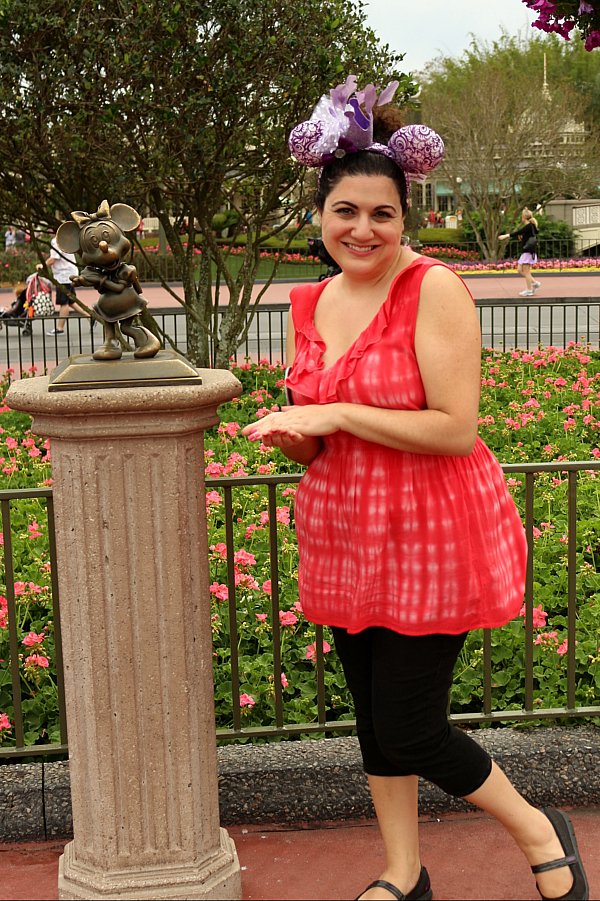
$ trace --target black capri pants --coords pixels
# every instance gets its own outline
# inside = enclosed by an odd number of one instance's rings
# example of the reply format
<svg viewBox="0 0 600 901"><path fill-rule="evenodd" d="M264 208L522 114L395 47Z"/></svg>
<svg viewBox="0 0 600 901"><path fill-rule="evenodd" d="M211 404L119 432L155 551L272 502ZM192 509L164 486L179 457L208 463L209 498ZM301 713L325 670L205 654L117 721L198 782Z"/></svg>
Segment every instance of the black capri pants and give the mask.
<svg viewBox="0 0 600 901"><path fill-rule="evenodd" d="M358 737L366 774L377 776L420 776L436 784L451 796L464 797L479 789L491 772L491 759L485 750L466 733L448 723L447 710L454 666L468 633L457 635L441 634L406 636L385 628L373 627L352 635L344 629L334 627L332 631L336 647L355 706Z"/></svg>

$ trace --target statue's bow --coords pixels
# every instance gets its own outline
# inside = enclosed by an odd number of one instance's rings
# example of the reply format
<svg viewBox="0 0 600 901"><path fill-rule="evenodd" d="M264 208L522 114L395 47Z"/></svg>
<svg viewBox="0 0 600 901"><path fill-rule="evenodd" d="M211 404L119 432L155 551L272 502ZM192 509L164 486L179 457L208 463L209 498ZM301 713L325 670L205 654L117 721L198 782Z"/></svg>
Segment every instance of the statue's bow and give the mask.
<svg viewBox="0 0 600 901"><path fill-rule="evenodd" d="M90 213L83 211L73 211L71 215L76 224L80 227L90 222L96 221L101 219L110 218L110 207L107 200L103 200L96 213Z"/></svg>

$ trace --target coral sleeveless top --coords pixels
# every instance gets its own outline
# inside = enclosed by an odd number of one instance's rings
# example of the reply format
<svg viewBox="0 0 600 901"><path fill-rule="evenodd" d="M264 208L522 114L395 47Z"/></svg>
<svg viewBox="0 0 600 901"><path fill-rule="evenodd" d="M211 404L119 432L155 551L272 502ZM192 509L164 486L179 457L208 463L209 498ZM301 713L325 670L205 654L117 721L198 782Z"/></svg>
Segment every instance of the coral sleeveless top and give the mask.
<svg viewBox="0 0 600 901"><path fill-rule="evenodd" d="M301 479L294 504L300 557L299 592L305 616L315 623L341 627L353 633L378 625L410 636L437 633L455 634L481 627L498 627L516 616L523 602L527 549L523 526L498 461L479 437L469 457L419 454L392 449L340 431L323 439L324 446ZM397 275L384 304L347 352L327 369L321 360L326 346L314 326L314 310L326 282L293 288L290 296L296 336L296 355L287 383L296 404L346 402L400 410L419 410L427 407L414 347L414 335L422 279L430 266L441 264L420 256Z"/></svg>

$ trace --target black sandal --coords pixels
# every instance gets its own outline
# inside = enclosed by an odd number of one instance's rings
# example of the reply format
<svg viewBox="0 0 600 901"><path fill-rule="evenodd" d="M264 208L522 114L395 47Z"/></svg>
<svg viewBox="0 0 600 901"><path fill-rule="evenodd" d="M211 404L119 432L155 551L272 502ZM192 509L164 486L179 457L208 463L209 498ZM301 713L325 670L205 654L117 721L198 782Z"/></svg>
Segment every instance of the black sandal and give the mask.
<svg viewBox="0 0 600 901"><path fill-rule="evenodd" d="M418 882L408 894L404 894L394 885L386 880L378 879L369 884L361 893L362 894L375 887L380 887L386 890L398 901L430 901L433 897L429 876L425 867L422 866Z"/></svg>
<svg viewBox="0 0 600 901"><path fill-rule="evenodd" d="M538 890L543 901L589 901L589 886L578 848L572 823L565 813L555 808L544 808L543 812L552 824L565 852L565 857L545 863L532 866L531 869L534 874L548 871L566 866L570 867L573 877L573 885L567 893L556 898L548 899Z"/></svg>

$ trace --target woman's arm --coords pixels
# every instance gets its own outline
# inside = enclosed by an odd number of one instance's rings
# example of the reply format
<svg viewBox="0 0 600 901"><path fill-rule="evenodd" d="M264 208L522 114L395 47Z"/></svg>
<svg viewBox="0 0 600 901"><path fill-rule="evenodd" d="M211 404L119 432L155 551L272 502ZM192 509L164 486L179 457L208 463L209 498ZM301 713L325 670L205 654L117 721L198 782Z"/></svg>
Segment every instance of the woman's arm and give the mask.
<svg viewBox="0 0 600 901"><path fill-rule="evenodd" d="M527 224L518 229L514 231L509 233L505 233L498 236L498 239L501 240L512 238L519 238L523 236L526 229L530 226Z"/></svg>
<svg viewBox="0 0 600 901"><path fill-rule="evenodd" d="M447 269L435 266L428 271L423 280L415 336L415 351L425 391L427 408L419 411L393 410L349 403L292 407L281 413L275 413L248 427L250 437L255 440L262 439L273 429L284 428L303 436L321 436L342 430L363 439L401 450L417 453L465 456L473 449L477 434L480 382L481 340L478 319L473 301L463 283Z"/></svg>

